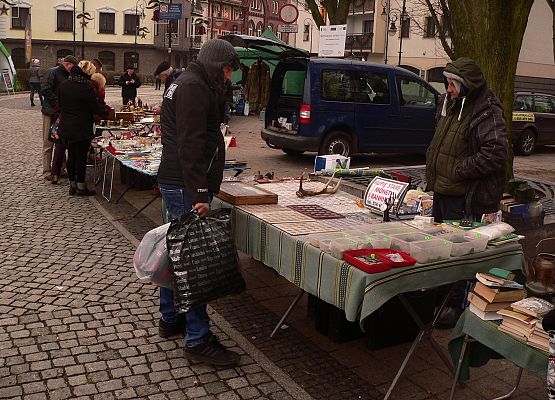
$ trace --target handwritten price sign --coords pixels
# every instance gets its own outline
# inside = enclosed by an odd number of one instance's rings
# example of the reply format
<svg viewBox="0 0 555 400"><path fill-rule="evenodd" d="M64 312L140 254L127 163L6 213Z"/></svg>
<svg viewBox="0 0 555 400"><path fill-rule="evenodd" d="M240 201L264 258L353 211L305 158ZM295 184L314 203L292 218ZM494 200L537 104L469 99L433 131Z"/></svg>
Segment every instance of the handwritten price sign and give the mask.
<svg viewBox="0 0 555 400"><path fill-rule="evenodd" d="M379 211L381 206L387 202L390 198L396 199L400 199L403 193L408 188L408 183L396 181L379 177L375 177L366 189L364 197L364 204L368 207Z"/></svg>

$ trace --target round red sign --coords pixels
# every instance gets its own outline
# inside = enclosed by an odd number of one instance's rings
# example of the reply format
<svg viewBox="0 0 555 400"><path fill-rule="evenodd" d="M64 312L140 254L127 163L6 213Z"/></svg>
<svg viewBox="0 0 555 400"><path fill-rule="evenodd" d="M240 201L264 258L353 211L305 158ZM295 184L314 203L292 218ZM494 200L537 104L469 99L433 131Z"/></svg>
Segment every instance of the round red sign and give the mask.
<svg viewBox="0 0 555 400"><path fill-rule="evenodd" d="M299 12L296 6L292 4L285 4L279 9L279 14L281 21L287 24L291 24L297 21L299 14Z"/></svg>

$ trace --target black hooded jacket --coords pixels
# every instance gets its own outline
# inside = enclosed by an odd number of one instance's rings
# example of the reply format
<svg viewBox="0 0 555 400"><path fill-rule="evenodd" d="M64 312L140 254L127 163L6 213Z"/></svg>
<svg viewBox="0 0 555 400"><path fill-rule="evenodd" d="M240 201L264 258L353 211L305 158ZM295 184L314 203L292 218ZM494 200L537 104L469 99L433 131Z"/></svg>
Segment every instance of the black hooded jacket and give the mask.
<svg viewBox="0 0 555 400"><path fill-rule="evenodd" d="M220 101L221 97L217 95L217 86L209 79L204 67L199 62L191 62L187 68L168 88L164 96L161 111L162 142L163 146L162 157L158 173L158 183L185 186L192 204L209 202L209 193L218 193L223 177L223 172L225 161L225 145L220 129Z"/></svg>

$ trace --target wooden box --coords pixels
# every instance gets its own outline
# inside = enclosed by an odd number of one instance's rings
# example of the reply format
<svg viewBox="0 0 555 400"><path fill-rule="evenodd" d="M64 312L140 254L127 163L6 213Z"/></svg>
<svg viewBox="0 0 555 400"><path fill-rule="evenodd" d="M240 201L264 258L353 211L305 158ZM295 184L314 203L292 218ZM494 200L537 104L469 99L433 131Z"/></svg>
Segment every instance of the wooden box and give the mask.
<svg viewBox="0 0 555 400"><path fill-rule="evenodd" d="M118 120L123 120L129 122L134 122L134 113L132 112L115 112L115 119Z"/></svg>
<svg viewBox="0 0 555 400"><path fill-rule="evenodd" d="M278 201L278 196L275 194L258 186L254 186L243 182L223 182L221 185L220 190L216 197L233 205L260 204L276 204Z"/></svg>

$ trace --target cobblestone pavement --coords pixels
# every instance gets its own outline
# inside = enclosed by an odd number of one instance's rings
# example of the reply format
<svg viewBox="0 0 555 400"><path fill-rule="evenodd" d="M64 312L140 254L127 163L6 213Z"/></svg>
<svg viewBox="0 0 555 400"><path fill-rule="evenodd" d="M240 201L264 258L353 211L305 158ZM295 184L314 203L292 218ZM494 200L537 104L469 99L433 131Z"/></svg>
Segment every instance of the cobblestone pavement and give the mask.
<svg viewBox="0 0 555 400"><path fill-rule="evenodd" d="M40 178L41 116L38 107L30 110L27 95L0 98L0 146L3 150L0 193L2 204L0 211L0 361L0 398L47 399L134 399L138 398L159 399L286 399L310 397L252 346L240 344L240 337L215 313L213 329L225 345L242 354L240 366L229 369L221 369L187 361L183 356L182 341L161 339L157 334L157 293L154 287L144 285L137 281L132 266L134 245L109 223L89 199L68 196L66 185L53 186Z"/></svg>

